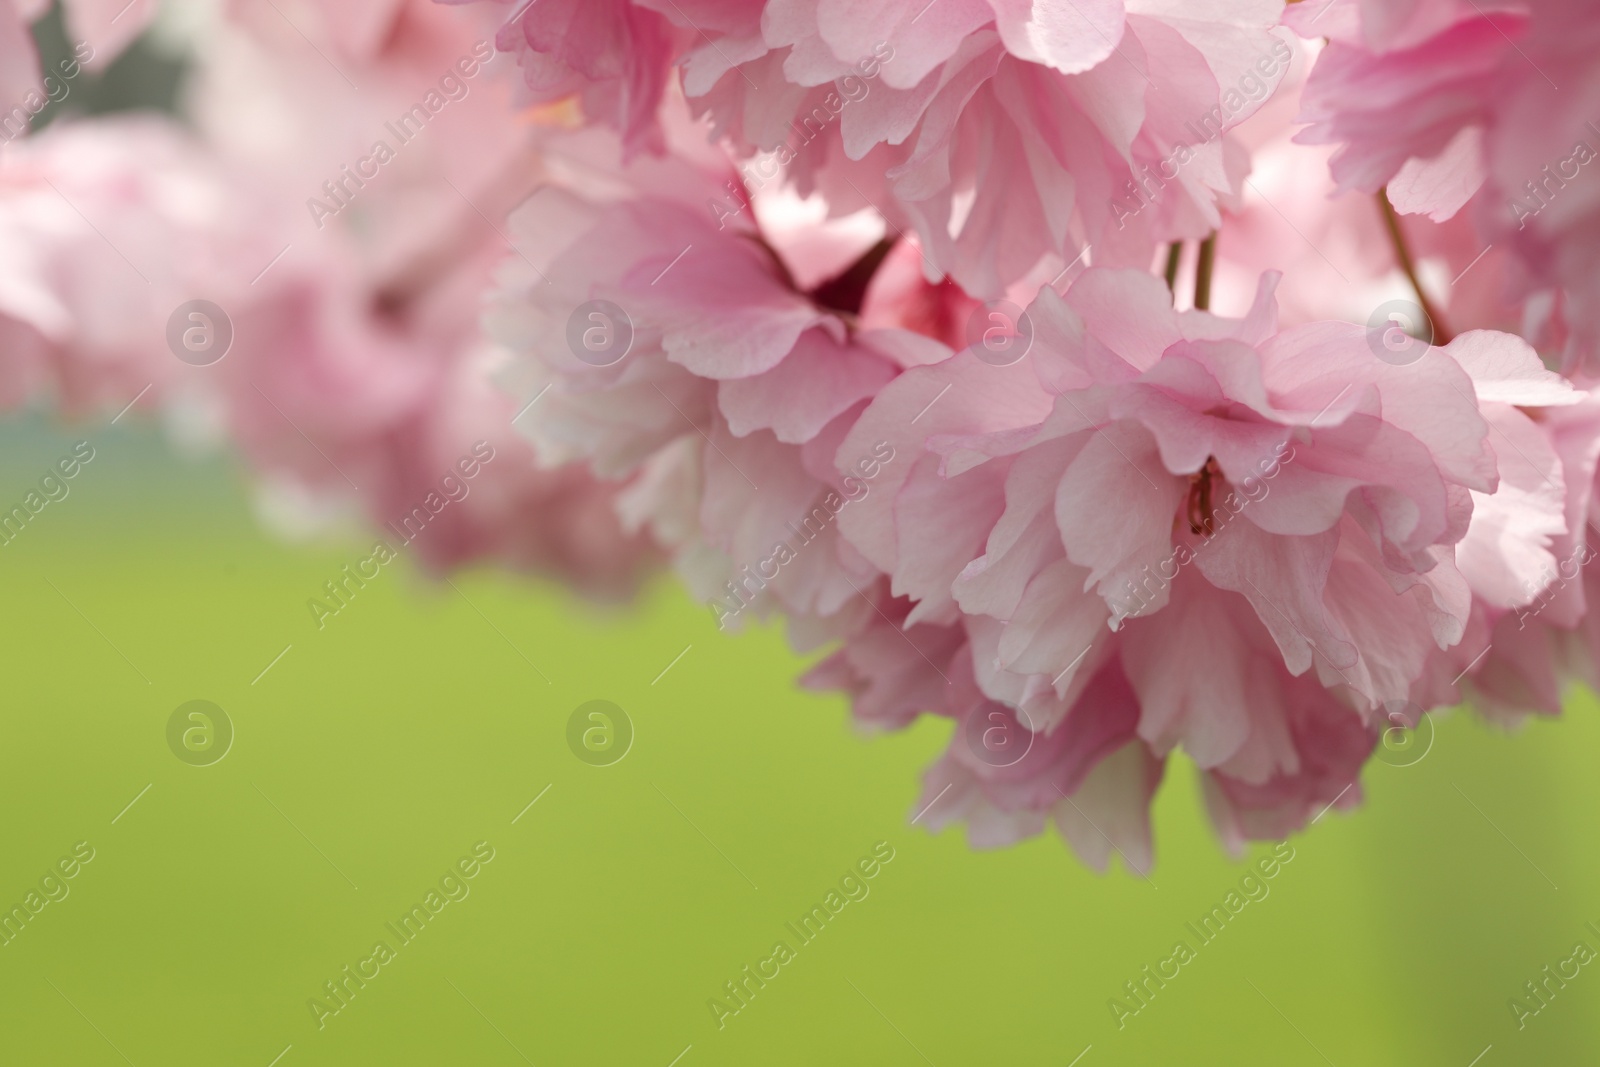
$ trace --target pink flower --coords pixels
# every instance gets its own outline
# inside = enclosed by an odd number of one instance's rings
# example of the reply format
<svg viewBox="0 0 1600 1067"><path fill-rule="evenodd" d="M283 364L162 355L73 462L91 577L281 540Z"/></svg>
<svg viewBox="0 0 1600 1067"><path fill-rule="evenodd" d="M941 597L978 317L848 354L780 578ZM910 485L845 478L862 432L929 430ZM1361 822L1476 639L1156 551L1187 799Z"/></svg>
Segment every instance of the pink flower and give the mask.
<svg viewBox="0 0 1600 1067"><path fill-rule="evenodd" d="M834 652L805 675L800 684L813 690L845 692L850 698L855 722L865 732L873 733L904 728L925 712L960 717L983 696L973 685L970 649L961 625L906 624L910 603L887 594L886 584L880 578L869 590L869 609L844 622L837 633L822 635L829 639L846 638Z"/></svg>
<svg viewBox="0 0 1600 1067"><path fill-rule="evenodd" d="M1600 32L1578 0L1243 0L1218 5L1149 0L509 0L467 8L450 0L232 0L192 33L192 79L181 119L68 119L0 153L0 404L164 417L181 436L231 440L251 466L266 516L282 528L320 529L355 511L431 573L482 561L553 572L588 592L620 597L667 560L725 628L780 615L797 650L826 650L802 684L844 692L863 733L902 728L926 713L950 720L950 747L925 774L912 821L935 829L961 821L974 846L1003 846L1053 825L1088 864L1147 871L1154 855L1149 806L1175 748L1199 767L1209 815L1226 847L1289 834L1331 807L1358 803L1363 765L1396 727L1468 698L1499 723L1556 711L1569 678L1600 679L1600 629L1590 610L1600 400L1544 366L1562 348L1571 368L1600 351L1600 100L1591 57ZM41 0L0 0L0 90L25 94L40 73L26 26ZM68 28L109 59L154 5L70 0ZM232 347L209 363L168 347L180 304L217 303ZM1374 308L1413 296L1440 309L1436 347L1367 324ZM1150 271L1170 249L1221 230L1214 295L1182 266L1166 286Z"/></svg>
<svg viewBox="0 0 1600 1067"><path fill-rule="evenodd" d="M675 60L692 35L673 26L663 14L627 0L539 0L538 8L509 0L494 0L519 9L495 37L499 50L517 55L528 101L546 103L577 96L587 116L607 121L624 134L630 152L662 146L655 119ZM440 0L445 3L468 3L472 0Z"/></svg>
<svg viewBox="0 0 1600 1067"><path fill-rule="evenodd" d="M577 95L588 118L614 124L632 148L661 142L650 123L674 64L682 65L682 92L736 150L749 184L758 186L783 175L805 194L821 188L837 213L874 206L895 230L916 233L932 277L949 273L971 294L996 297L1049 261L1048 278L1089 253L1100 263L1146 265L1157 242L1203 236L1218 225L1217 204L1237 195L1245 161L1222 135L1259 106L1286 69L1292 49L1272 33L1282 5L1266 0L1196 11L1173 3L1106 0L1029 4L1008 0L897 0L848 14L820 0L647 2L548 0L522 10L500 33L501 46L516 50L536 100Z"/></svg>
<svg viewBox="0 0 1600 1067"><path fill-rule="evenodd" d="M1600 680L1600 637L1589 610L1596 579L1589 565L1595 557L1594 507L1597 461L1600 457L1600 399L1591 391L1578 405L1536 411L1536 422L1516 408L1501 406L1496 418L1501 425L1503 467L1513 484L1508 493L1482 500L1463 546L1464 570L1475 589L1474 617L1462 645L1441 657L1431 673L1439 676L1418 686L1423 701L1433 694L1450 694L1437 702L1456 698L1444 681L1462 676L1473 706L1498 722L1515 723L1530 713L1558 715L1566 679ZM1551 531L1548 507L1553 501L1563 509L1563 522L1539 547L1532 544L1538 521ZM1512 556L1495 550L1521 540L1523 550Z"/></svg>
<svg viewBox="0 0 1600 1067"><path fill-rule="evenodd" d="M1207 810L1225 845L1235 855L1241 854L1248 840L1279 840L1304 827L1329 807L1351 808L1363 798L1358 775L1377 742L1376 731L1329 692L1306 679L1279 678L1283 701L1270 709L1279 720L1272 727L1285 733L1284 743L1295 753L1294 763L1261 782L1220 770L1205 774L1204 789Z"/></svg>
<svg viewBox="0 0 1600 1067"><path fill-rule="evenodd" d="M1251 175L1239 206L1226 212L1217 244L1216 279L1212 288L1212 309L1242 316L1252 304L1261 274L1273 271L1283 276L1276 295L1285 325L1332 319L1366 323L1378 308L1399 301L1415 305L1417 296L1400 266L1377 199L1354 191L1341 193L1327 166L1333 148L1294 143L1294 115L1299 111L1304 78L1315 56L1310 55L1289 74L1270 103L1236 130L1236 138L1251 151ZM1439 222L1421 214L1408 214L1398 221L1440 321L1433 324L1439 338L1468 329L1493 329L1520 333L1538 348L1559 347L1549 300L1527 301L1525 274L1507 247L1486 247L1466 211ZM1180 303L1193 286L1187 269L1179 275ZM1323 28L1336 9L1330 12L1314 25ZM1389 190L1396 203L1404 203L1395 188ZM1412 315L1419 332L1427 325Z"/></svg>
<svg viewBox="0 0 1600 1067"><path fill-rule="evenodd" d="M916 604L911 622L963 623L971 639L977 683L989 699L1024 710L1046 734L1071 719L1093 677L1118 658L1140 706L1137 734L1159 757L1180 743L1202 767L1243 785L1283 784L1267 795L1238 792L1237 804L1302 818L1354 779L1380 707L1407 699L1433 654L1461 641L1473 596L1464 570L1490 595L1517 602L1506 583L1547 563L1552 539L1565 531L1555 454L1523 476L1520 449L1540 456L1533 424L1513 406L1561 405L1579 399L1515 337L1478 332L1396 367L1363 328L1328 322L1278 330L1269 277L1252 312L1241 321L1173 309L1161 282L1143 273L1091 270L1062 298L1047 288L1029 310L1035 341L1026 358L1009 366L989 366L972 351L902 375L880 393L839 448L841 458L880 437L911 458L888 473L883 489L840 518L846 536ZM1466 542L1480 553L1458 564L1456 547L1499 488L1500 530ZM1327 755L1314 739L1349 735L1349 756L1320 778L1305 777ZM1324 721L1336 705L1350 721L1335 728ZM923 418L909 417L938 396Z"/></svg>
<svg viewBox="0 0 1600 1067"><path fill-rule="evenodd" d="M1306 86L1303 141L1340 144L1331 164L1341 187L1371 192L1384 187L1399 210L1444 220L1469 205L1480 250L1493 246L1514 255L1519 269L1509 277L1515 298L1527 300L1528 329L1565 342L1567 366L1593 378L1600 341L1600 266L1594 250L1600 221L1600 194L1585 179L1590 162L1600 157L1600 135L1594 128L1600 89L1590 58L1599 39L1589 7L1569 0L1484 4L1440 0L1404 5L1397 20L1380 5L1341 0L1324 25L1311 23L1311 5L1298 5L1287 21L1303 33L1333 36Z"/></svg>
<svg viewBox="0 0 1600 1067"><path fill-rule="evenodd" d="M247 287L249 264L257 255L263 264L274 252L261 212L239 212L225 185L225 170L171 124L151 118L119 118L79 124L61 123L9 146L0 159L0 321L9 339L7 359L0 361L0 398L8 407L41 400L77 417L99 408L114 414L148 386L178 389L198 374L168 352L164 336L171 309L194 297L202 277L213 293Z"/></svg>
<svg viewBox="0 0 1600 1067"><path fill-rule="evenodd" d="M427 530L411 540L421 565L437 570L484 558L553 571L587 589L611 596L628 591L655 554L647 538L625 532L614 513L617 489L581 469L543 470L511 424L521 404L490 385L497 355L477 327L477 301L501 252L499 230L486 218L515 202L528 158L526 131L506 106L507 95L472 57L481 30L472 19L420 0L340 9L319 46L344 67L322 62L310 77L297 63L308 43L272 11L258 26L247 11L202 49L203 101L247 101L259 124L201 111L199 140L158 119L65 122L9 148L0 161L0 324L17 353L0 371L0 399L8 404L47 401L71 412L163 409L188 436L229 434L246 454L281 525L357 503L380 528L423 509ZM233 345L218 363L190 367L168 350L168 317L198 295L218 304L232 323ZM411 102L432 111L428 90L453 111L427 123L359 183L347 173ZM458 465L477 446L496 455L467 480ZM338 206L320 216L306 211L307 196ZM343 85L349 72L368 90L358 97Z"/></svg>
<svg viewBox="0 0 1600 1067"><path fill-rule="evenodd" d="M523 425L547 463L589 461L603 477L635 479L623 503L626 515L672 549L681 573L727 626L752 605L762 614L777 602L793 617L855 617L878 573L838 535L837 517L871 494L894 452L869 442L841 473L833 470L833 452L863 406L903 368L949 355L939 342L890 324L898 307L921 319L938 305L938 290L922 281L923 297L900 289L883 303L866 284L887 247L878 228L841 223L818 230L804 205L777 191L748 200L726 163L642 158L624 164L620 147L589 132L548 146L549 170L577 178L541 189L512 219L513 236L542 255L509 261L490 327L498 340L524 358L515 386L521 395L543 397ZM582 196L577 187L612 190L600 203ZM785 239L793 232L811 233L806 244Z"/></svg>
<svg viewBox="0 0 1600 1067"><path fill-rule="evenodd" d="M35 0L24 8L17 6L16 0L7 0L6 4L0 7L0 93L7 111L24 105L30 93L43 99L39 59L29 29L30 22L39 16L46 5ZM42 111L43 101L36 106Z"/></svg>
<svg viewBox="0 0 1600 1067"><path fill-rule="evenodd" d="M968 838L976 847L999 847L1041 832L1048 816L1084 860L1103 872L1114 849L1132 871L1147 873L1153 860L1148 808L1165 767L1135 735L1140 703L1114 659L1099 670L1062 724L1049 732L1030 730L1025 717L1003 704L975 695L959 715L950 749L925 773L919 820L936 830L959 820L966 822Z"/></svg>
<svg viewBox="0 0 1600 1067"><path fill-rule="evenodd" d="M1496 92L1503 90L1501 67L1512 40L1526 29L1526 17L1510 5L1488 5L1488 9L1451 0L1426 0L1408 5L1409 18L1375 3L1362 4L1357 17L1353 0L1338 0L1344 9L1325 16L1318 5L1301 5L1284 21L1308 36L1331 33L1335 37L1320 56L1307 85L1302 120L1313 124L1298 138L1305 143L1344 143L1332 160L1332 171L1341 188L1375 192L1410 168L1405 185L1409 188L1422 180L1417 170L1431 161L1436 176L1460 176L1454 183L1428 182L1429 194L1406 197L1410 210L1433 212L1438 219L1455 213L1481 182L1479 155L1481 130L1488 120Z"/></svg>

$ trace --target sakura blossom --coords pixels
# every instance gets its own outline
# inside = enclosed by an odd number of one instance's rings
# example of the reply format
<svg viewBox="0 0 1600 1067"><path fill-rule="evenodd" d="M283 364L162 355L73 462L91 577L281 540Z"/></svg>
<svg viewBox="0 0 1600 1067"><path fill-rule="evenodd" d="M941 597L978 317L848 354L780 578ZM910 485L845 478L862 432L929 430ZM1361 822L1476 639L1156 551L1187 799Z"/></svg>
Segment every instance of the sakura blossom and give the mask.
<svg viewBox="0 0 1600 1067"><path fill-rule="evenodd" d="M327 195L321 177L388 134L384 124L417 99L415 77L462 79L456 65L488 32L427 2L373 5L366 35L341 36L340 8L305 7L328 18L321 45L369 87L364 98L334 91L344 75L328 64L309 79L297 61L317 53L268 6L243 5L206 31L193 80L199 87L188 125L153 116L109 116L62 122L10 145L0 161L0 225L9 237L0 283L0 320L14 343L0 373L0 396L8 407L48 404L75 417L132 420L159 412L178 440L208 446L230 439L256 469L262 512L277 529L307 533L362 511L378 526L410 508L474 440L486 439L502 451L466 500L448 509L415 548L420 562L439 571L485 558L518 567L555 570L596 594L625 596L655 559L649 540L625 534L611 507L617 488L579 469L542 470L511 422L521 403L491 385L498 353L476 324L475 294L487 284L503 244L475 205L515 202L526 152L504 88L489 73L448 124L430 128L342 215L317 227L303 204ZM175 308L202 294L229 316L235 342L219 363L190 367L169 349L167 320ZM259 124L241 131L227 103L247 98ZM560 522L527 524L527 516L546 510ZM467 154L466 144L495 142L494 150Z"/></svg>
<svg viewBox="0 0 1600 1067"><path fill-rule="evenodd" d="M589 594L625 599L652 570L668 568L722 631L778 622L812 663L800 685L844 697L859 733L940 728L946 751L904 795L919 828L962 827L974 847L1003 847L1052 828L1087 865L1149 874L1158 851L1151 805L1175 760L1193 765L1216 837L1229 852L1304 831L1330 809L1354 809L1393 738L1458 705L1503 726L1557 713L1570 682L1600 685L1600 626L1593 618L1600 339L1600 92L1593 20L1576 0L1215 0L886 0L856 5L824 0L231 0L174 23L159 4L68 3L62 12L87 78L146 32L187 49L187 88L167 115L40 114L65 69L42 66L28 28L46 5L13 0L0 14L0 91L21 110L0 153L0 403L86 418L160 417L177 439L233 449L251 468L266 521L302 533L357 514L376 527L415 507L473 441L497 456L415 544L432 573L485 563L543 572ZM215 360L176 358L168 319L197 299L223 311L231 342Z"/></svg>

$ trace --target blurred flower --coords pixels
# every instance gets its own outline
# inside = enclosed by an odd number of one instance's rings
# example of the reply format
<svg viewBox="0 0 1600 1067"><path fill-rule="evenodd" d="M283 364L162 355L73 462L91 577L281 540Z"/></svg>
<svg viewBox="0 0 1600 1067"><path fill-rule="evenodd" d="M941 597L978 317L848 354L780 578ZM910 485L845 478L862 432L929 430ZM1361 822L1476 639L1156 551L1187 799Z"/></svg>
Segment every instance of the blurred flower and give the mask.
<svg viewBox="0 0 1600 1067"><path fill-rule="evenodd" d="M47 400L70 412L165 406L175 418L202 421L236 439L279 501L288 482L300 499L357 499L377 524L408 511L475 440L488 439L503 455L415 546L424 564L443 569L482 559L552 571L611 596L629 590L654 552L646 539L624 533L611 508L617 489L580 470L544 471L510 424L520 405L489 385L498 358L477 327L477 301L501 252L493 218L523 195L527 128L509 111L505 87L456 66L472 52L478 27L426 2L366 4L363 22L333 4L323 43L337 58L309 79L300 65L308 41L267 4L238 3L237 19L210 27L197 78L199 138L165 120L108 118L59 123L0 156L0 228L8 232L0 274L0 320L19 356L0 365L0 397L10 406ZM234 341L219 363L191 367L169 351L169 315L196 296L214 302L229 320ZM380 140L398 141L387 125L419 101L429 119L381 174L351 177L348 166ZM417 73L425 71L437 91L458 95L457 111L434 121ZM327 180L346 209L320 226L303 204L327 195ZM252 124L225 105L247 98ZM357 95L342 80L353 74L368 86Z"/></svg>
<svg viewBox="0 0 1600 1067"><path fill-rule="evenodd" d="M1589 163L1600 157L1600 79L1592 59L1600 34L1588 5L1571 0L1477 3L1460 0L1422 0L1395 8L1372 2L1337 0L1324 17L1309 4L1298 5L1285 20L1304 34L1331 37L1306 86L1303 142L1340 145L1330 163L1340 187L1371 192L1384 188L1398 210L1445 221L1467 207L1481 253L1494 246L1517 258L1514 297L1528 304L1527 330L1563 344L1566 367L1590 381L1600 375L1600 262L1596 238L1600 220L1600 184L1588 180Z"/></svg>

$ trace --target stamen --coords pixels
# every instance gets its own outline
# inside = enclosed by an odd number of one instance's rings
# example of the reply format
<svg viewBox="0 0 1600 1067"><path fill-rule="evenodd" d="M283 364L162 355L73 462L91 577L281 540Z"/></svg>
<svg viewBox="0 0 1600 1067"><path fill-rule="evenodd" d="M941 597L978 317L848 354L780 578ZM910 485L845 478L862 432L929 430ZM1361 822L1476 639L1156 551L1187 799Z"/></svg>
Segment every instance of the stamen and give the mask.
<svg viewBox="0 0 1600 1067"><path fill-rule="evenodd" d="M1190 486L1186 502L1186 513L1192 534L1210 537L1215 533L1215 522L1212 505L1213 480L1222 478L1222 472L1215 458L1209 456L1201 469L1190 476Z"/></svg>

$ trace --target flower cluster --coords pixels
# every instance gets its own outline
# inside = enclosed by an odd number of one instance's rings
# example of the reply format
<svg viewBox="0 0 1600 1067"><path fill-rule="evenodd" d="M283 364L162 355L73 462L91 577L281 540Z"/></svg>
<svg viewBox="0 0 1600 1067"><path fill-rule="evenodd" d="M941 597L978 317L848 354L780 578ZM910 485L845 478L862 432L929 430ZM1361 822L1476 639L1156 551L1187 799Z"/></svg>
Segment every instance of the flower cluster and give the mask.
<svg viewBox="0 0 1600 1067"><path fill-rule="evenodd" d="M950 720L949 750L927 773L915 809L926 826L960 823L985 847L1055 827L1089 864L1151 865L1150 802L1176 749L1200 770L1208 812L1226 846L1286 836L1331 806L1358 803L1361 771L1386 732L1463 701L1501 722L1558 710L1562 684L1600 673L1587 540L1600 447L1600 240L1600 112L1594 24L1577 0L1216 0L550 0L302 2L297 23L242 2L203 34L191 135L157 119L65 122L0 153L0 319L22 355L0 368L0 399L105 409L150 386L176 416L232 433L284 507L308 511L353 488L376 520L419 496L468 440L490 439L503 456L420 549L438 567L484 558L542 565L592 588L620 589L662 557L726 629L781 617L798 650L828 649L802 684L846 693L864 730L900 729L926 714ZM160 310L201 294L230 309L236 342L227 362L197 370L162 355Z"/></svg>
<svg viewBox="0 0 1600 1067"><path fill-rule="evenodd" d="M526 192L531 148L511 108L507 78L481 74L450 110L404 145L387 130L446 76L465 89L458 62L492 52L492 27L419 0L365 4L361 21L342 5L301 5L292 26L270 5L244 4L194 42L188 123L146 114L61 121L11 144L0 157L0 326L9 350L0 364L0 405L46 404L81 418L97 411L124 421L159 410L180 440L201 445L231 437L255 469L264 515L289 532L312 532L344 519L355 501L374 525L397 520L431 489L475 440L488 439L501 453L467 500L439 515L416 545L418 560L437 570L482 560L555 572L598 594L625 595L654 556L653 545L624 531L614 512L616 490L580 468L542 469L512 422L524 402L494 389L490 370L502 357L477 326L477 297L504 248L492 220ZM232 343L207 359L174 359L168 317L195 298L208 300L227 317ZM95 34L123 6L80 2L67 13L107 61L155 4L127 4L110 40ZM363 157L379 139L392 144L395 158L360 188L340 164ZM329 199L326 181L344 209L332 218L306 209ZM304 33L329 60L308 66Z"/></svg>

